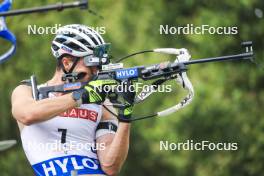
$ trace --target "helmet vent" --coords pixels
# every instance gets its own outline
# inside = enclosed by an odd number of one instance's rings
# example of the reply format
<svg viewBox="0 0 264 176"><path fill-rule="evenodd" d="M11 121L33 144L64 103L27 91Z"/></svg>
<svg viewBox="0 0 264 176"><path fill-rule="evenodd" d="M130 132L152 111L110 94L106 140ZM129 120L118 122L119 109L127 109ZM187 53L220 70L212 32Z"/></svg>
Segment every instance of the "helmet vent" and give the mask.
<svg viewBox="0 0 264 176"><path fill-rule="evenodd" d="M61 43L65 42L67 40L63 38L56 38L55 41Z"/></svg>
<svg viewBox="0 0 264 176"><path fill-rule="evenodd" d="M85 50L78 45L72 42L69 42L71 43L67 44L68 47L75 50L84 52Z"/></svg>
<svg viewBox="0 0 264 176"><path fill-rule="evenodd" d="M54 44L52 44L52 48L56 51L60 48Z"/></svg>

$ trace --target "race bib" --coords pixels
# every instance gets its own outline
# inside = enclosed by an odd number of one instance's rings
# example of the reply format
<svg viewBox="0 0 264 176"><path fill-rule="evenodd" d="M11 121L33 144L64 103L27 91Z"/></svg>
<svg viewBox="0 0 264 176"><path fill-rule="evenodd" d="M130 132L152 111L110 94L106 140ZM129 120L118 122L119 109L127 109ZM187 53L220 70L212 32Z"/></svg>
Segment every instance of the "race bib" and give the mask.
<svg viewBox="0 0 264 176"><path fill-rule="evenodd" d="M72 156L67 156L55 158L48 160L32 165L34 171L37 176L71 176L71 171L76 171L77 175L82 174L105 174L102 170L99 163L99 160L91 158L85 156L71 155Z"/></svg>

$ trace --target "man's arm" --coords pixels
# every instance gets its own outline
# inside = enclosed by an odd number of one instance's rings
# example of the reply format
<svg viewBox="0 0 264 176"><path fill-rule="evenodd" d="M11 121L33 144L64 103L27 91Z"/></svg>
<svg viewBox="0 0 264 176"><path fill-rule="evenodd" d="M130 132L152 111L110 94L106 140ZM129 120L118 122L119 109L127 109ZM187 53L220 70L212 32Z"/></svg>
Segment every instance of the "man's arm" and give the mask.
<svg viewBox="0 0 264 176"><path fill-rule="evenodd" d="M25 85L21 85L17 87L16 87L12 94L11 100L12 104L12 113L14 118L20 122L25 125L31 125L31 124L43 121L48 120L61 113L66 111L68 109L73 108L77 106L77 104L73 99L71 94L72 93L61 96L43 100L35 101L32 96L32 92L31 87Z"/></svg>
<svg viewBox="0 0 264 176"><path fill-rule="evenodd" d="M118 128L116 134L107 134L97 138L97 142L100 147L100 144L104 144L105 146L104 150L98 150L97 153L103 170L106 174L111 176L116 175L118 174L127 156L129 147L130 126L130 124L128 123L121 123L123 122L119 123ZM116 119L113 115L104 108L103 107L103 111L102 120ZM111 111L113 110L112 108Z"/></svg>

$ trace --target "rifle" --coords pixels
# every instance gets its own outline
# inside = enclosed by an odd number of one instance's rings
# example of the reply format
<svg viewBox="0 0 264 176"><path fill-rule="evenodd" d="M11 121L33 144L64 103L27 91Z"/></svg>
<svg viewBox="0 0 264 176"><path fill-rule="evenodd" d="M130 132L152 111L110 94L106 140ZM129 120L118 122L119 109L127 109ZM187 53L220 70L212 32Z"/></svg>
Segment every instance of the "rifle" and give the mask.
<svg viewBox="0 0 264 176"><path fill-rule="evenodd" d="M134 101L136 104L140 103L146 99L152 94L153 94L160 85L169 80L175 79L178 84L188 91L188 94L178 103L159 112L149 115L141 117L135 118L134 117L132 121L144 119L154 117L162 117L167 116L190 104L192 102L194 95L194 91L193 86L186 73L188 65L199 64L211 62L215 62L244 60L249 60L253 62L253 57L254 55L252 43L250 40L241 44L245 51L238 54L215 57L190 60L191 56L187 49L183 48L179 49L173 48L159 48L151 50L146 50L134 53L124 57L120 58L117 63L111 63L107 65L103 65L99 72L93 80L116 80L116 86L124 82L129 81L137 82L140 79L144 81L151 80L156 80L150 85L149 85L139 93L137 95ZM176 55L176 60L173 62L164 62L148 66L137 66L129 68L123 68L123 63L118 62L135 55L144 53L148 52L153 52L167 54L172 55ZM81 89L88 83L86 82L80 82L68 83L60 85L54 86L41 87L37 89L36 77L33 75L31 78L31 85L33 89L33 97L37 100L47 98L50 92L62 92L66 93ZM117 101L117 92L113 89L108 95L110 102L114 104L115 107L120 107L125 106ZM109 109L105 108L112 113Z"/></svg>

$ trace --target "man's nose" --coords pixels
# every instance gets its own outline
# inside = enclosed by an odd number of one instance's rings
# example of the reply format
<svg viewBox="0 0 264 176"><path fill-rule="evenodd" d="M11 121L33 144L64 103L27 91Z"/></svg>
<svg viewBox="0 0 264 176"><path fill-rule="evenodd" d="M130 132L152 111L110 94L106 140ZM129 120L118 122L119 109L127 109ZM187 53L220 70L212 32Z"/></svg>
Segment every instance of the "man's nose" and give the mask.
<svg viewBox="0 0 264 176"><path fill-rule="evenodd" d="M95 66L93 66L91 67L91 71L93 74L97 74L98 70L99 69Z"/></svg>

